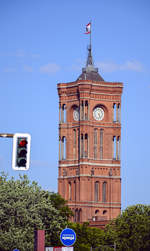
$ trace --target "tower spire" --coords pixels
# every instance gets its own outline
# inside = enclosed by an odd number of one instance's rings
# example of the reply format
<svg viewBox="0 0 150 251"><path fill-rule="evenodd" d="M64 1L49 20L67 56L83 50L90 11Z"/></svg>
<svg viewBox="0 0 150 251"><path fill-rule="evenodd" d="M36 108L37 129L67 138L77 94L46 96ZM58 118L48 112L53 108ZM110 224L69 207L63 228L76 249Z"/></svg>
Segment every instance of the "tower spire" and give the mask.
<svg viewBox="0 0 150 251"><path fill-rule="evenodd" d="M86 65L86 67L90 66L94 66L93 63L92 52L91 43L88 47L88 55Z"/></svg>
<svg viewBox="0 0 150 251"><path fill-rule="evenodd" d="M98 68L95 68L94 65L92 56L92 52L91 37L91 22L86 25L86 30L85 34L89 34L90 36L90 43L88 47L87 46L88 51L88 55L85 68L82 68L82 73L78 78L77 80L87 80L100 81L104 81L104 80L100 75L98 72Z"/></svg>

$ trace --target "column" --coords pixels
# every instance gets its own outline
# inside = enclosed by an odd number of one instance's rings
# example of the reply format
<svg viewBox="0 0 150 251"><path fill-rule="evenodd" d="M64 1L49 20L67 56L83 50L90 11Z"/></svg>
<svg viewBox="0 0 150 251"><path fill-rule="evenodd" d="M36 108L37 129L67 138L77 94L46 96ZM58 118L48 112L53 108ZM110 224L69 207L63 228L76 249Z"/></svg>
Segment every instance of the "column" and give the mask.
<svg viewBox="0 0 150 251"><path fill-rule="evenodd" d="M61 160L61 139L59 135L59 160Z"/></svg>
<svg viewBox="0 0 150 251"><path fill-rule="evenodd" d="M61 143L61 160L65 159L64 158L64 138L62 138Z"/></svg>
<svg viewBox="0 0 150 251"><path fill-rule="evenodd" d="M90 102L88 102L88 121L90 118Z"/></svg>
<svg viewBox="0 0 150 251"><path fill-rule="evenodd" d="M63 105L61 108L61 122L64 123L64 114Z"/></svg>
<svg viewBox="0 0 150 251"><path fill-rule="evenodd" d="M59 104L59 123L61 123L61 104Z"/></svg>

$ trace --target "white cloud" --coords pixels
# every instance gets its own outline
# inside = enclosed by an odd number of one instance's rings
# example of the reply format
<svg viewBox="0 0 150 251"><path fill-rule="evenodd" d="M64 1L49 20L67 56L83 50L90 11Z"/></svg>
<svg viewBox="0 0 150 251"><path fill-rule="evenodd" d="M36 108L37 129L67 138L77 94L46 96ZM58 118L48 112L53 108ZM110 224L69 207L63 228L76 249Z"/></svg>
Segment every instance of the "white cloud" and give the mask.
<svg viewBox="0 0 150 251"><path fill-rule="evenodd" d="M143 67L141 63L137 61L127 61L126 63L120 66L120 70L128 70L140 72L143 71Z"/></svg>
<svg viewBox="0 0 150 251"><path fill-rule="evenodd" d="M60 70L60 66L54 63L49 63L40 67L40 72L44 74L50 74L58 72Z"/></svg>
<svg viewBox="0 0 150 251"><path fill-rule="evenodd" d="M124 70L131 71L142 72L143 70L143 66L140 62L136 61L126 61L125 63L121 64L117 64L113 62L99 62L95 65L97 66L104 72L109 72L120 71Z"/></svg>
<svg viewBox="0 0 150 251"><path fill-rule="evenodd" d="M33 68L31 66L25 65L24 67L24 71L27 72L33 72Z"/></svg>
<svg viewBox="0 0 150 251"><path fill-rule="evenodd" d="M111 72L116 71L118 67L117 64L108 62L100 62L96 63L96 66L101 70L104 72Z"/></svg>

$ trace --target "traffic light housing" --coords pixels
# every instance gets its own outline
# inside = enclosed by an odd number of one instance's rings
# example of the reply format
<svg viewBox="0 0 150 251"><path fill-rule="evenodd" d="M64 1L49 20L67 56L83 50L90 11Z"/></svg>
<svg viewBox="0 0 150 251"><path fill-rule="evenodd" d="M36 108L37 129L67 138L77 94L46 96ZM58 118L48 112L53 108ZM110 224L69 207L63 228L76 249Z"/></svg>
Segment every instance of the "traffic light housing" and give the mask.
<svg viewBox="0 0 150 251"><path fill-rule="evenodd" d="M12 168L15 170L28 170L29 168L30 156L30 152L31 136L29 134L17 133L13 135L13 149L12 164Z"/></svg>

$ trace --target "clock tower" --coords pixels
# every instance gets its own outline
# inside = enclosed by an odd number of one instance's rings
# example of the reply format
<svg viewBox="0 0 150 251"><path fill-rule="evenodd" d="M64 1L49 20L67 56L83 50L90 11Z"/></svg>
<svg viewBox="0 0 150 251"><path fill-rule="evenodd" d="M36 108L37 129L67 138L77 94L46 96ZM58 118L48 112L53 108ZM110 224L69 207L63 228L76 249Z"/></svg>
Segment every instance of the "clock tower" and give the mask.
<svg viewBox="0 0 150 251"><path fill-rule="evenodd" d="M103 79L98 72L98 69L94 67L92 56L91 44L88 49L88 54L86 66L76 81L67 83L60 83L57 85L59 98L59 164L58 187L58 192L64 199L68 201L68 205L74 213L72 221L81 223L87 221L93 226L103 226L110 220L116 217L120 214L121 206L121 177L120 173L121 165L120 159L121 131L121 99L123 84L119 82L108 82Z"/></svg>

